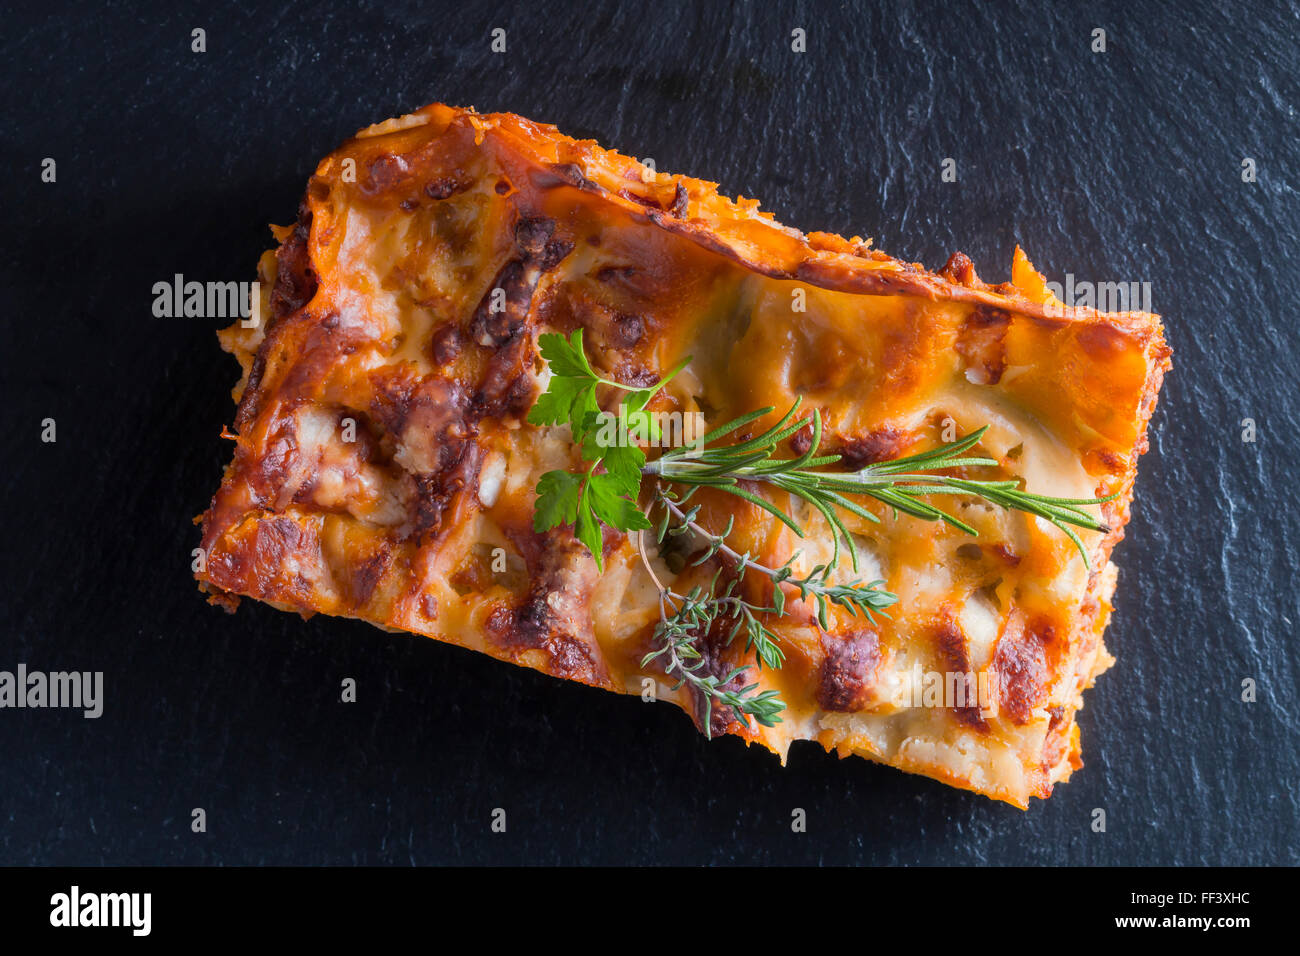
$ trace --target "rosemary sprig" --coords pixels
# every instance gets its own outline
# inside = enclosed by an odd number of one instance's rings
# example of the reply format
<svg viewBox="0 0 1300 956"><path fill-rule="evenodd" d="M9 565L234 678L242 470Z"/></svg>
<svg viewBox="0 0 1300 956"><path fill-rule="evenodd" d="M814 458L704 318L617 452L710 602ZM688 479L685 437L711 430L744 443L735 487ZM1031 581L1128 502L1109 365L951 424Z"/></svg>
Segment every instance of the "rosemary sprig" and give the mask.
<svg viewBox="0 0 1300 956"><path fill-rule="evenodd" d="M934 495L968 495L1008 509L1025 512L1046 520L1069 536L1088 566L1088 554L1072 525L1106 533L1107 527L1079 506L1101 504L1115 497L1084 499L1062 498L1035 494L1021 488L1019 480L980 480L928 472L999 465L995 459L965 455L986 433L988 425L958 440L919 454L866 466L855 472L824 472L810 470L839 462L840 455L815 456L823 436L819 412L790 424L801 404L798 399L774 426L754 438L734 445L674 448L643 467L643 472L687 487L712 487L739 496L773 514L803 538L806 534L796 520L766 499L740 486L741 481L766 483L812 504L831 525L838 559L840 539L847 545L856 567L856 554L850 535L835 510L839 508L877 524L881 519L845 495L869 496L890 506L896 518L899 511L925 520L939 520L975 536L976 528L922 498ZM806 453L794 459L774 458L779 443L809 425L813 435ZM707 446L775 410L769 407L739 418L707 434L700 444Z"/></svg>

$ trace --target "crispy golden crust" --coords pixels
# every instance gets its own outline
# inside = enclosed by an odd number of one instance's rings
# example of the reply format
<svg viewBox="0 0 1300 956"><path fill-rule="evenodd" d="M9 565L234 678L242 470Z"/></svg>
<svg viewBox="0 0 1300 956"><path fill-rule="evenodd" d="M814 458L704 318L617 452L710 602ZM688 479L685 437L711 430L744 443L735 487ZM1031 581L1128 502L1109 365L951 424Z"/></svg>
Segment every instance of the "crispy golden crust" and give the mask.
<svg viewBox="0 0 1300 956"><path fill-rule="evenodd" d="M1024 806L1080 765L1076 714L1083 689L1111 662L1101 642L1116 574L1108 558L1127 521L1135 472L1169 354L1156 316L1062 308L1018 249L1011 283L988 286L960 253L938 275L871 250L865 241L783 228L748 200L731 202L702 180L654 173L634 160L509 114L484 115L436 105L363 131L317 167L295 226L277 231L281 248L261 260L265 327L226 329L221 343L243 363L233 460L202 522L206 569L197 576L214 600L232 608L241 594L293 611L351 616L458 644L565 678L638 695L648 683L702 722L702 703L639 663L651 647L658 595L647 565L679 591L713 574L711 563L680 573L624 535L606 531L604 574L566 530L532 531L533 486L544 471L578 464L567 428L535 428L522 420L543 386L537 334L583 328L592 364L623 383L649 383L687 354L692 365L655 399L654 411L702 412L713 425L760 406L787 407L797 397L823 413L827 444L854 465L907 453L988 424L981 452L1040 492L1075 497L1119 494L1102 509L1111 532L1085 535L1092 573L1061 533L1035 519L962 500L954 504L981 537L877 509L880 525L848 517L860 552L901 602L877 627L837 614L825 630L800 601L774 626L787 652L786 666L759 679L788 702L784 721L772 729L748 725L714 707L711 730L736 734L784 755L792 739L808 739ZM816 529L806 541L740 498L700 494L702 524L717 529L734 517L736 545L769 564L802 547L806 568L826 559L830 539ZM705 666L722 676L743 660L743 642L704 637ZM748 576L742 585L759 601L769 581ZM929 695L934 674L950 692Z"/></svg>

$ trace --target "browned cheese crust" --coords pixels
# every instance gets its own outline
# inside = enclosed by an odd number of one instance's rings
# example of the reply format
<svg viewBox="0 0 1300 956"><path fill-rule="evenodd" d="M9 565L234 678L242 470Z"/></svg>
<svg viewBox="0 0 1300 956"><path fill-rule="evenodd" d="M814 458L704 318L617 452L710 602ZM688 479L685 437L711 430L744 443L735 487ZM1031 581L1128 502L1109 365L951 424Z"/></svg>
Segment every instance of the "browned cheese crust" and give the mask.
<svg viewBox="0 0 1300 956"><path fill-rule="evenodd" d="M1102 643L1116 576L1110 557L1128 519L1136 466L1170 353L1155 315L1062 308L1018 249L1010 284L986 285L959 252L939 274L887 257L860 240L784 228L750 201L721 198L712 183L668 174L520 117L434 106L363 131L318 165L294 226L276 230L281 247L261 260L262 323L224 330L221 343L242 362L232 460L202 522L206 567L197 576L213 601L233 610L242 595L296 612L347 616L438 639L582 683L640 695L647 686L703 721L702 701L641 659L651 650L660 605L651 572L680 592L711 577L718 559L678 573L650 542L643 560L636 537L605 531L603 573L565 527L538 535L531 524L536 481L544 471L579 466L567 426L538 429L524 419L546 382L537 335L583 329L589 358L602 375L629 384L649 384L686 355L693 361L656 399L650 410L703 414L712 426L760 407L787 408L798 397L826 421L826 445L853 466L915 452L989 424L978 452L1000 463L979 476L1022 478L1034 492L1072 497L1119 495L1101 508L1109 533L1084 533L1091 571L1062 533L1037 519L963 498L944 499L980 536L868 506L882 523L845 516L867 569L900 597L890 619L873 624L837 611L823 630L809 606L792 599L787 617L772 621L788 660L757 678L788 704L782 723L765 729L714 707L711 726L785 755L792 740L807 739L1023 806L1081 765L1076 713L1095 676L1112 662ZM831 541L824 525L806 515L807 540L741 498L700 494L701 524L718 531L734 517L733 544L772 566L801 548L804 570L827 559ZM701 637L708 669L720 675L745 662L744 642ZM925 694L930 674L958 675L967 700ZM741 585L756 602L769 600L771 581L750 573Z"/></svg>

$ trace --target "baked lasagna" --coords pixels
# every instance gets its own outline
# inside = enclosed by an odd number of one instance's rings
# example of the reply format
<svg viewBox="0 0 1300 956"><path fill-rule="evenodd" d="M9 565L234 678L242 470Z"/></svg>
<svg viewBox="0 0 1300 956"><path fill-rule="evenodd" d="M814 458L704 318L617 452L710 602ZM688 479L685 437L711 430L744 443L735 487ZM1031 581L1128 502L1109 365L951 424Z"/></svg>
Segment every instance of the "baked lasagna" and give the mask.
<svg viewBox="0 0 1300 956"><path fill-rule="evenodd" d="M202 562L197 577L211 601L233 611L244 596L296 613L346 616L459 645L567 680L676 703L708 734L734 734L784 757L796 739L887 764L1023 807L1081 766L1077 715L1084 691L1113 661L1102 644L1117 576L1111 556L1129 518L1136 468L1170 353L1157 316L1066 307L1017 248L1009 283L987 284L959 252L937 273L884 255L864 240L783 227L752 200L720 197L714 183L657 172L638 161L512 114L483 114L438 104L363 130L317 166L294 224L273 229L280 246L260 260L260 322L236 322L219 340L241 363L231 461L202 521ZM871 621L833 605L825 616L796 595L767 623L783 650L784 666L757 668L744 643L712 631L698 635L702 672L778 692L785 710L770 726L708 701L654 659L663 588L682 593L723 573L760 598L785 585L746 572L721 552L680 560L649 535L602 529L599 565L566 524L538 532L533 517L540 475L582 469L569 424L530 425L528 416L552 373L538 350L539 335L579 331L590 366L607 381L647 387L689 358L649 406L719 424L763 407L816 409L824 448L852 469L913 454L980 429L981 473L1064 499L1097 500L1098 530L1079 530L1079 545L1043 518L958 494L946 504L969 530L899 512L871 498L841 516L860 562L898 601ZM699 525L719 529L756 563L825 566L834 542L828 526L809 520L805 537L752 501L706 489L692 500ZM789 436L790 455L800 455L804 433Z"/></svg>

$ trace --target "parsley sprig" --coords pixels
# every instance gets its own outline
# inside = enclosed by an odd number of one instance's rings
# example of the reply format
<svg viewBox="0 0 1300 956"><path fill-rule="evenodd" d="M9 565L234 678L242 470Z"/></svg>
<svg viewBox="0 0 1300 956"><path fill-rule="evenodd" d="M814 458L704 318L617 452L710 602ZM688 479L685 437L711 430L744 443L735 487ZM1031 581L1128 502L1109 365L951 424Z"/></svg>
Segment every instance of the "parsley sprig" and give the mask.
<svg viewBox="0 0 1300 956"><path fill-rule="evenodd" d="M636 444L624 441L606 445L599 441L600 408L596 392L601 385L626 393L622 399L630 421L642 415L648 429L655 420L643 414L645 406L690 360L685 360L651 388L632 388L597 375L584 354L582 329L577 330L567 339L553 332L538 337L541 355L548 363L551 375L547 388L528 413L527 422L540 426L568 424L587 466L582 474L553 470L543 475L538 484L533 526L538 533L563 524L573 524L575 536L590 550L599 569L603 566L602 524L627 532L648 529L651 524L637 503L646 456Z"/></svg>

